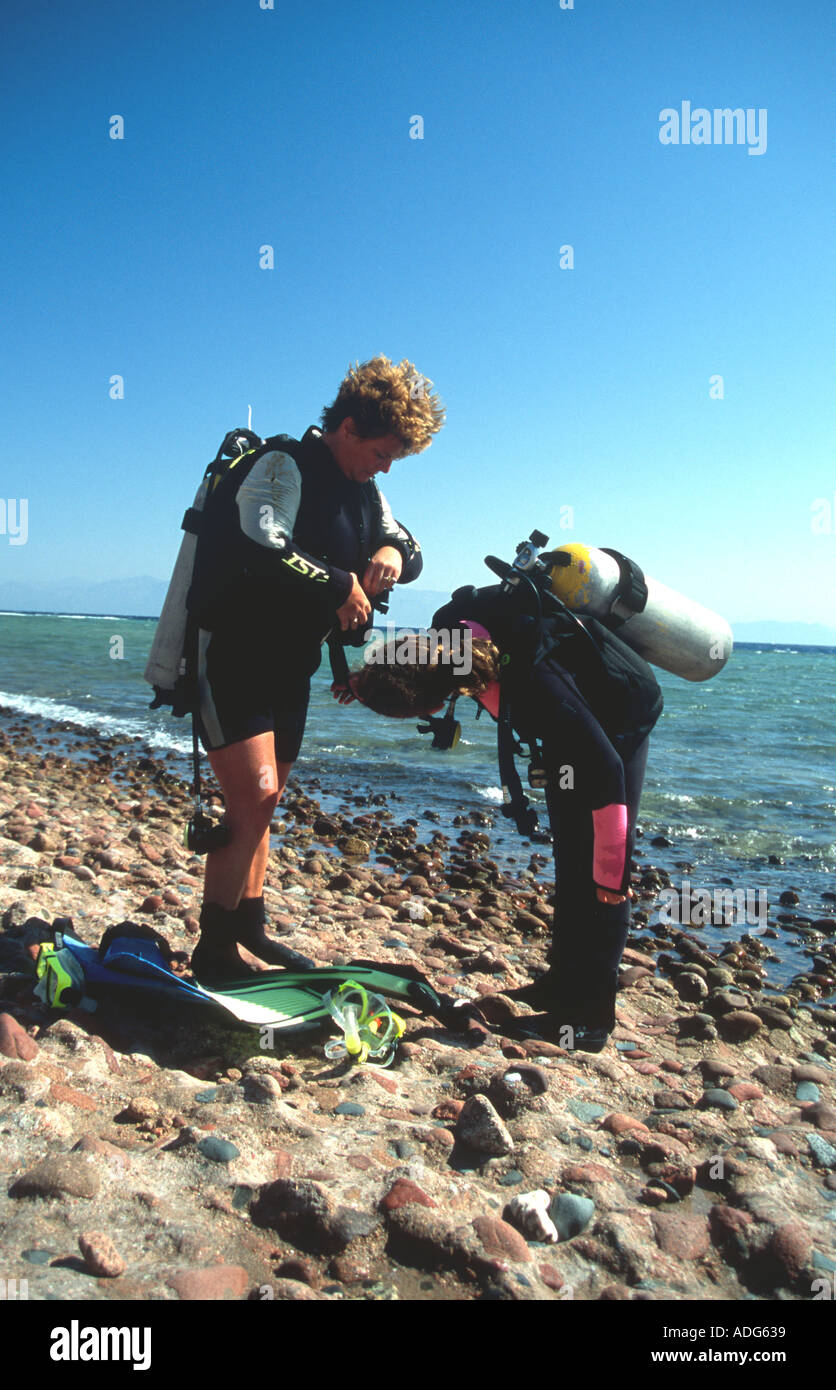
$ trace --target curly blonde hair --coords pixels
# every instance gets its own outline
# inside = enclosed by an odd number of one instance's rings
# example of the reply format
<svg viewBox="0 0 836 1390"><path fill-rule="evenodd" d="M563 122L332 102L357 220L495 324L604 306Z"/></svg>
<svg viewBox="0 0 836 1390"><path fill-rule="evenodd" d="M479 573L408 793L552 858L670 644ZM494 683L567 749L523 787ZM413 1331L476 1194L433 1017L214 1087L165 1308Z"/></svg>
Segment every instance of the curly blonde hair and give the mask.
<svg viewBox="0 0 836 1390"><path fill-rule="evenodd" d="M350 367L333 403L322 411L321 421L326 433L336 430L344 419L351 418L360 436L366 439L394 435L402 441L403 449L397 456L401 458L424 451L444 423L445 411L437 394L428 392L432 382L420 374L412 363L405 359L396 365L383 354Z"/></svg>
<svg viewBox="0 0 836 1390"><path fill-rule="evenodd" d="M500 654L494 643L482 639L472 641L472 668L467 677L459 678L456 667L433 660L427 663L365 665L357 675L354 690L359 701L374 712L389 717L423 716L430 710L441 704L452 694L476 697L498 678Z"/></svg>

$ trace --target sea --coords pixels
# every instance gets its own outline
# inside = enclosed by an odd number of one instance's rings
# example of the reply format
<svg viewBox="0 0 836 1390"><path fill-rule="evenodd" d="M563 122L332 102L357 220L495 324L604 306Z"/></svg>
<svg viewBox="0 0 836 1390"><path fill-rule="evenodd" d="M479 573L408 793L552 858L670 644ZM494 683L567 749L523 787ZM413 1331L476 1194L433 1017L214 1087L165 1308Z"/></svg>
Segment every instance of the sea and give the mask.
<svg viewBox="0 0 836 1390"><path fill-rule="evenodd" d="M772 903L787 888L799 893L798 912L813 920L833 911L836 888L836 647L747 644L737 646L725 668L708 682L696 684L658 671L666 708L652 736L636 856L640 864L664 866L677 884L687 878L693 892L730 884L753 895L766 891ZM494 723L467 699L457 705L462 735L453 751L437 752L413 722L379 718L355 703L341 707L331 695L327 653L313 681L306 736L294 773L302 789L316 796L326 810L347 806L356 815L369 796L383 793L397 820L414 819L422 840L438 829L456 838L455 818L480 810L492 814L491 854L510 875L528 867L533 848L548 855L549 848L521 841L512 823L502 816ZM150 710L151 691L141 678L157 620L143 617L2 613L0 617L0 711L21 715L46 733L63 724L125 739L128 752L170 755L184 776L190 776L191 725L163 710ZM772 948L789 969L810 968L799 954L805 944L782 934ZM671 844L651 846L659 836Z"/></svg>

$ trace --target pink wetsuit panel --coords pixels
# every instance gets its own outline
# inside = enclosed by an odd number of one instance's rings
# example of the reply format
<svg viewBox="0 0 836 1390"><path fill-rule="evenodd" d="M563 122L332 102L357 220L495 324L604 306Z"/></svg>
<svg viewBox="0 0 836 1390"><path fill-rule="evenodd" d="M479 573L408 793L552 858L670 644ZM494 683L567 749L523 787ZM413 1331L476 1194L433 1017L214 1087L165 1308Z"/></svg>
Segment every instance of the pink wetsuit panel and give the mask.
<svg viewBox="0 0 836 1390"><path fill-rule="evenodd" d="M617 892L621 891L624 876L627 840L627 809L625 805L613 803L592 812L594 832L593 877L597 885Z"/></svg>
<svg viewBox="0 0 836 1390"><path fill-rule="evenodd" d="M476 697L478 703L484 707L494 718L498 718L500 693L498 680L492 682L484 692ZM485 627L477 622L470 620L462 620L462 625L470 629L474 638L492 641L491 635Z"/></svg>

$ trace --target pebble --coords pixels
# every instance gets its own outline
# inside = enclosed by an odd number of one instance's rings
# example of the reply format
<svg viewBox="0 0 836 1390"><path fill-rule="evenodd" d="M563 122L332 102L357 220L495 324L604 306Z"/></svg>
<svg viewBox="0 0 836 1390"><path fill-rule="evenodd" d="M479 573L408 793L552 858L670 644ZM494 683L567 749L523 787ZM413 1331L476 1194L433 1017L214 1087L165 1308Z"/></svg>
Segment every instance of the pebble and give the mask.
<svg viewBox="0 0 836 1390"><path fill-rule="evenodd" d="M94 1231L80 1234L78 1243L86 1265L91 1274L104 1278L115 1278L122 1274L126 1267L125 1262L117 1251L112 1241L105 1233Z"/></svg>
<svg viewBox="0 0 836 1390"><path fill-rule="evenodd" d="M567 1109L577 1118L587 1123L591 1123L607 1114L605 1107L597 1104L584 1102L572 1099L567 1102Z"/></svg>
<svg viewBox="0 0 836 1390"><path fill-rule="evenodd" d="M9 1191L11 1196L19 1198L28 1197L50 1197L71 1196L91 1200L97 1196L100 1188L100 1178L87 1156L82 1154L71 1157L57 1156L44 1159L15 1180Z"/></svg>
<svg viewBox="0 0 836 1390"><path fill-rule="evenodd" d="M592 1219L595 1211L595 1203L591 1198L564 1192L555 1195L551 1202L548 1213L549 1217L557 1231L560 1241L566 1241L582 1232Z"/></svg>
<svg viewBox="0 0 836 1390"><path fill-rule="evenodd" d="M836 1168L836 1149L820 1135L816 1133L807 1133L806 1138L811 1154L817 1165L830 1169Z"/></svg>
<svg viewBox="0 0 836 1390"><path fill-rule="evenodd" d="M334 1113L346 1116L359 1117L363 1116L367 1113L365 1107L356 1102L346 1101L338 1104L334 1109Z"/></svg>
<svg viewBox="0 0 836 1390"><path fill-rule="evenodd" d="M240 1156L240 1152L234 1144L216 1136L212 1135L198 1142L197 1148L206 1158L214 1162L226 1164L231 1162L236 1158Z"/></svg>
<svg viewBox="0 0 836 1390"><path fill-rule="evenodd" d="M700 1103L704 1108L714 1108L732 1111L739 1108L739 1101L727 1090L720 1088L712 1088L703 1093Z"/></svg>
<svg viewBox="0 0 836 1390"><path fill-rule="evenodd" d="M13 1016L3 1012L0 1016L0 1053L11 1059L17 1059L28 1062L37 1057L39 1052L38 1045L21 1026Z"/></svg>
<svg viewBox="0 0 836 1390"><path fill-rule="evenodd" d="M761 1018L753 1012L741 1009L734 1009L717 1019L717 1026L721 1035L728 1041L734 1043L745 1041L754 1036L761 1031L763 1024Z"/></svg>
<svg viewBox="0 0 836 1390"><path fill-rule="evenodd" d="M501 1156L514 1150L514 1142L510 1133L496 1110L488 1099L479 1093L470 1097L465 1103L457 1121L456 1132L458 1136L465 1144L481 1153L496 1156Z"/></svg>
<svg viewBox="0 0 836 1390"><path fill-rule="evenodd" d="M165 1281L179 1296L182 1301L197 1301L242 1299L251 1282L246 1270L237 1266L216 1265L209 1268L193 1269L171 1273Z"/></svg>
<svg viewBox="0 0 836 1390"><path fill-rule="evenodd" d="M804 1102L818 1102L821 1098L821 1094L818 1086L812 1081L807 1080L799 1082L796 1087L795 1094L795 1098Z"/></svg>
<svg viewBox="0 0 836 1390"><path fill-rule="evenodd" d="M663 1252L679 1259L696 1260L707 1254L710 1248L709 1223L702 1217L689 1216L675 1212L655 1212L650 1216L657 1243Z"/></svg>
<svg viewBox="0 0 836 1390"><path fill-rule="evenodd" d="M475 1217L472 1223L473 1228L487 1253L519 1263L527 1263L532 1261L533 1257L523 1236L507 1222L499 1218L484 1215Z"/></svg>

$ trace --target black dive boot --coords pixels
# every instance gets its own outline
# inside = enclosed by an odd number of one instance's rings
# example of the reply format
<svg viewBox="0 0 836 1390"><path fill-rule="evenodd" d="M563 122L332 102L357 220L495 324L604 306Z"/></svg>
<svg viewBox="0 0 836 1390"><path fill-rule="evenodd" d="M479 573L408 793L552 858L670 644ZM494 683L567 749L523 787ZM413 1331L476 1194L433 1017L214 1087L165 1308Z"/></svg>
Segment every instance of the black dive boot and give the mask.
<svg viewBox="0 0 836 1390"><path fill-rule="evenodd" d="M246 977L257 973L242 960L237 949L238 911L226 909L216 903L204 903L200 915L200 936L191 957L191 970L199 982L210 987L237 978Z"/></svg>
<svg viewBox="0 0 836 1390"><path fill-rule="evenodd" d="M555 993L555 978L553 972L547 970L529 984L503 992L508 998L526 1003L536 1009L547 1010Z"/></svg>
<svg viewBox="0 0 836 1390"><path fill-rule="evenodd" d="M268 936L265 930L266 918L264 900L262 896L258 898L242 898L235 912L235 940L259 959L270 965L298 970L315 969L315 962Z"/></svg>

